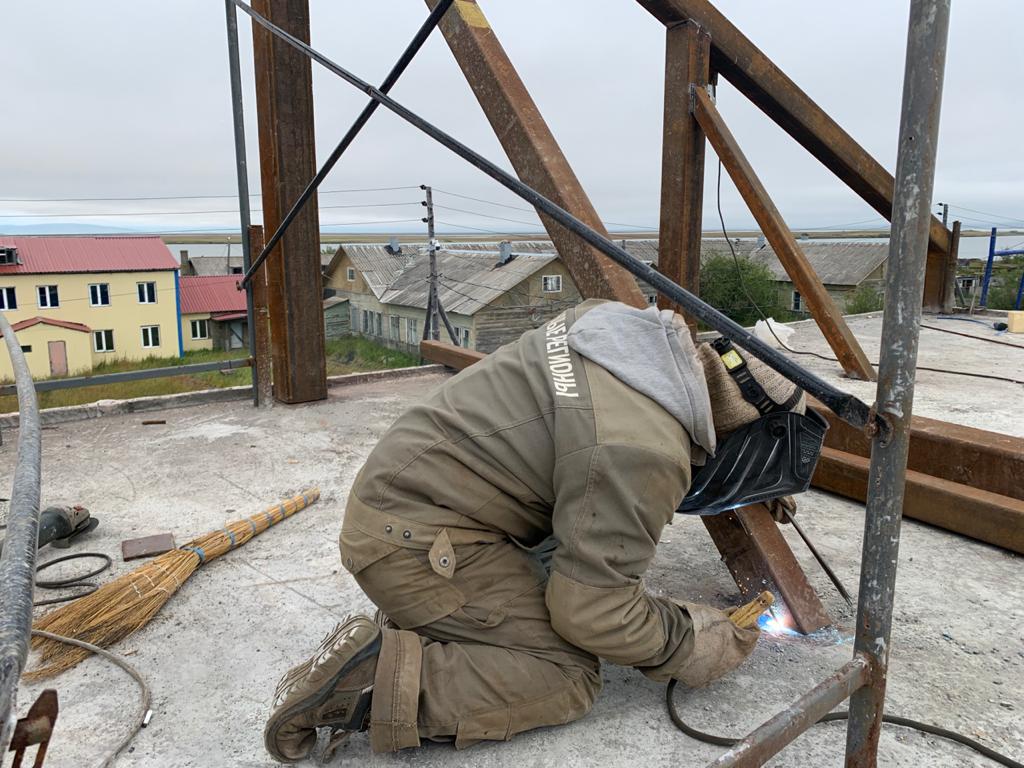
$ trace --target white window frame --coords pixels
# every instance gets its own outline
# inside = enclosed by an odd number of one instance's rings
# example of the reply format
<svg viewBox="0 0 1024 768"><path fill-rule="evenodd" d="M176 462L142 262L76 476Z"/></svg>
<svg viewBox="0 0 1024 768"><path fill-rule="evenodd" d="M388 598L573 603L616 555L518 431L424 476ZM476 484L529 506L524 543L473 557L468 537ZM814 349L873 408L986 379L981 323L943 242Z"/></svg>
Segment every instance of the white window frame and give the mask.
<svg viewBox="0 0 1024 768"><path fill-rule="evenodd" d="M378 338L383 338L383 317L381 312L374 312L374 336Z"/></svg>
<svg viewBox="0 0 1024 768"><path fill-rule="evenodd" d="M160 325L141 326L142 349L158 349L161 345ZM153 332L156 331L156 344L153 343Z"/></svg>
<svg viewBox="0 0 1024 768"><path fill-rule="evenodd" d="M97 353L111 353L115 351L114 338L113 329L93 330L93 350ZM109 349L106 344L107 337L102 334L109 334ZM104 343L100 344L99 341L102 337Z"/></svg>
<svg viewBox="0 0 1024 768"><path fill-rule="evenodd" d="M60 304L59 293L59 289L57 285L51 284L45 285L37 285L37 303L39 308L59 308ZM44 301L44 290L45 292L45 304Z"/></svg>
<svg viewBox="0 0 1024 768"><path fill-rule="evenodd" d="M361 309L361 333L365 335L372 335L372 320L370 311L366 309Z"/></svg>
<svg viewBox="0 0 1024 768"><path fill-rule="evenodd" d="M157 290L155 281L137 282L138 304L153 304L157 303Z"/></svg>
<svg viewBox="0 0 1024 768"><path fill-rule="evenodd" d="M542 275L542 291L545 293L562 293L562 276L557 274L553 275ZM551 280L551 284L558 287L548 288L549 282Z"/></svg>
<svg viewBox="0 0 1024 768"><path fill-rule="evenodd" d="M15 286L4 286L0 288L0 311L17 310L17 295Z"/></svg>
<svg viewBox="0 0 1024 768"><path fill-rule="evenodd" d="M803 302L802 297L799 291L793 289L792 294L791 303L791 307L792 311L800 312L804 311L803 308Z"/></svg>
<svg viewBox="0 0 1024 768"><path fill-rule="evenodd" d="M210 338L209 333L209 321L206 319L192 319L190 322L191 340L207 340ZM202 335L197 335L197 330L200 326L203 330ZM202 324L201 326L197 324Z"/></svg>
<svg viewBox="0 0 1024 768"><path fill-rule="evenodd" d="M406 342L410 344L419 341L418 322L418 318L406 318Z"/></svg>
<svg viewBox="0 0 1024 768"><path fill-rule="evenodd" d="M393 341L401 341L401 317L396 315L391 315L389 318L389 339Z"/></svg>
<svg viewBox="0 0 1024 768"><path fill-rule="evenodd" d="M356 271L354 267L347 267L346 272L346 280L353 283L356 279Z"/></svg>
<svg viewBox="0 0 1024 768"><path fill-rule="evenodd" d="M109 283L96 283L94 284L89 284L89 299L91 307L105 307L111 305L110 298ZM106 301L102 301L104 287L106 290Z"/></svg>
<svg viewBox="0 0 1024 768"><path fill-rule="evenodd" d="M459 341L459 346L466 348L470 348L470 330L467 328L456 327L455 328Z"/></svg>

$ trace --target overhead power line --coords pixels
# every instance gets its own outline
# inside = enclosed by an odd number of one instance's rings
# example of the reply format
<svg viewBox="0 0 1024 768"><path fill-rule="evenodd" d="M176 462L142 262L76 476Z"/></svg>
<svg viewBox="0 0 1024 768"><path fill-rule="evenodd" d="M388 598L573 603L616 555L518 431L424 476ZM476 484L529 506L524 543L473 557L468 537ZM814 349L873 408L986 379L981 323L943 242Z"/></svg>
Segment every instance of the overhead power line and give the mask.
<svg viewBox="0 0 1024 768"><path fill-rule="evenodd" d="M90 217L127 216L170 216L193 215L239 214L238 209L220 209L218 210L163 211L122 211L77 213L73 212L57 213L0 214L0 218L67 218ZM419 200L412 202L400 202L361 204L321 205L317 207L322 210L333 209L350 209L407 206L420 206ZM253 211L260 211L258 207Z"/></svg>
<svg viewBox="0 0 1024 768"><path fill-rule="evenodd" d="M235 194L209 195L138 196L118 197L45 198L0 198L0 202L19 202L30 203L45 202L49 203L58 202L110 202L133 201L168 200L221 199L237 199L239 195ZM318 195L345 193L359 193L419 189L418 185L405 186L351 189L318 190ZM252 192L249 197L262 197L262 193Z"/></svg>

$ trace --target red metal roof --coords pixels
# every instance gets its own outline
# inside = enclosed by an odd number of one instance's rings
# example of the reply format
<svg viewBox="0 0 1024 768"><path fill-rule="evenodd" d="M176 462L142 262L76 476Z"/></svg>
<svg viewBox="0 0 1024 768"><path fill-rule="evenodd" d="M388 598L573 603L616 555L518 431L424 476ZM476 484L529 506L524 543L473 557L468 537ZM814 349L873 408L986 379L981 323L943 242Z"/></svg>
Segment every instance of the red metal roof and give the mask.
<svg viewBox="0 0 1024 768"><path fill-rule="evenodd" d="M246 292L236 289L241 275L219 275L217 276L187 276L180 279L181 314L228 312L244 312L246 308Z"/></svg>
<svg viewBox="0 0 1024 768"><path fill-rule="evenodd" d="M18 322L12 325L12 330L16 333L21 330L40 324L45 324L77 331L87 333L91 331L90 327L84 324L56 319L40 317L39 316Z"/></svg>
<svg viewBox="0 0 1024 768"><path fill-rule="evenodd" d="M0 265L0 275L16 274L71 273L176 270L179 265L160 237L152 236L71 236L67 237L49 236L0 236L0 247L16 247L19 265Z"/></svg>

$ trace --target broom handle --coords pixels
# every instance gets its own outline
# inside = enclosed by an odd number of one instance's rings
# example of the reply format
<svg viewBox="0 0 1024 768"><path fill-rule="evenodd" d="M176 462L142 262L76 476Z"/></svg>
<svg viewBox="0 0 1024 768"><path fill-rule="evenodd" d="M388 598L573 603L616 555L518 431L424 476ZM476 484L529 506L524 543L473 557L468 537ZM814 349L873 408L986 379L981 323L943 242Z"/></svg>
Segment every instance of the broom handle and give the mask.
<svg viewBox="0 0 1024 768"><path fill-rule="evenodd" d="M229 538L230 545L227 551L231 551L245 543L266 530L288 518L320 499L320 488L312 488L291 498L272 506L257 514L239 521L235 521L219 531ZM178 548L195 554L199 557L200 565L204 565L208 558L206 552L198 543L206 534ZM253 535L240 541L228 527L242 521L249 523ZM257 529L257 522L266 522L266 527L261 530Z"/></svg>

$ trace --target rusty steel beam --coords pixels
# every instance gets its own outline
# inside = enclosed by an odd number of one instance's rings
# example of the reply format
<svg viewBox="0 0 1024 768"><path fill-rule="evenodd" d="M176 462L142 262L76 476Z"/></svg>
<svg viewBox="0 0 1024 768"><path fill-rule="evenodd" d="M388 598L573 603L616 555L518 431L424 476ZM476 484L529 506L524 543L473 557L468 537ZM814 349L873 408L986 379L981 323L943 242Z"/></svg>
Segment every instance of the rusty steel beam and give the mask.
<svg viewBox="0 0 1024 768"><path fill-rule="evenodd" d="M914 415L912 419L908 468L940 479L1024 501L1024 439L994 432ZM825 439L825 447L864 458L870 457L870 441L861 430L855 429L836 417L821 403L814 401L810 405L831 424Z"/></svg>
<svg viewBox="0 0 1024 768"><path fill-rule="evenodd" d="M457 0L439 25L445 38L512 165L520 179L603 235L607 233L594 208L482 11L474 0ZM544 215L539 215L544 227L583 296L616 300L638 307L647 306L644 297L632 276L597 250ZM438 0L426 0L427 6L433 9Z"/></svg>
<svg viewBox="0 0 1024 768"><path fill-rule="evenodd" d="M266 261L267 291L272 346L274 398L285 403L299 403L325 399L327 394L318 211L315 195L291 225L285 236ZM253 24L253 38L264 227L275 231L289 205L301 194L316 171L314 141L311 60L257 24ZM304 41L309 41L309 0L254 0L253 7L274 23Z"/></svg>
<svg viewBox="0 0 1024 768"><path fill-rule="evenodd" d="M907 469L902 515L1024 555L1024 500L948 480L918 471ZM867 496L869 458L825 447L813 478L813 486L865 503Z"/></svg>
<svg viewBox="0 0 1024 768"><path fill-rule="evenodd" d="M746 598L751 598L767 587L782 598L796 628L807 634L831 623L825 610L771 516L764 505L754 505L718 516L705 516L701 518L742 594ZM426 340L420 343L420 354L425 360L461 370L484 358L483 353L438 341Z"/></svg>
<svg viewBox="0 0 1024 768"><path fill-rule="evenodd" d="M693 21L708 31L712 39L711 67L724 77L881 215L891 221L894 177L865 150L763 53L708 0L638 0L639 4L667 26ZM950 233L937 218L931 217L929 233L929 248L923 306L930 311L941 311L945 284L948 278L946 259L950 249Z"/></svg>
<svg viewBox="0 0 1024 768"><path fill-rule="evenodd" d="M272 356L271 335L267 299L266 262L254 273L250 283L250 289L253 305L252 320L254 327L250 337L253 341L253 348L250 352L250 356L253 361L257 394L256 401L260 407L271 406L273 396ZM264 247L265 239L263 226L255 225L249 227L250 248L258 253Z"/></svg>
<svg viewBox="0 0 1024 768"><path fill-rule="evenodd" d="M710 38L707 32L692 22L666 29L666 46L660 216L658 262L659 271L695 295L699 295L699 287L704 175L705 137L690 108L690 86L705 88L709 80ZM682 313L682 307L659 295L658 307ZM694 337L697 329L697 319L683 313Z"/></svg>
<svg viewBox="0 0 1024 768"><path fill-rule="evenodd" d="M796 288L807 302L808 308L846 373L854 377L869 380L875 380L874 369L831 297L807 260L788 227L731 133L706 90L692 87L693 108L696 118Z"/></svg>

